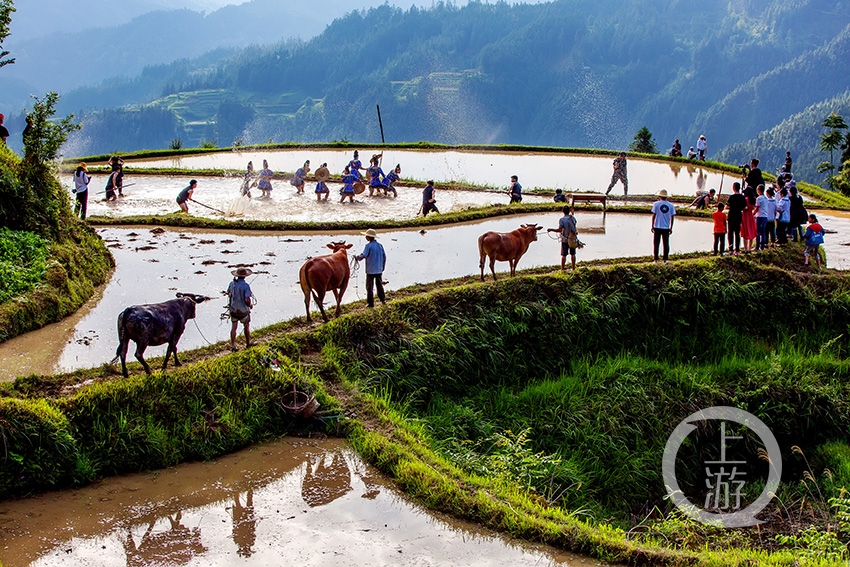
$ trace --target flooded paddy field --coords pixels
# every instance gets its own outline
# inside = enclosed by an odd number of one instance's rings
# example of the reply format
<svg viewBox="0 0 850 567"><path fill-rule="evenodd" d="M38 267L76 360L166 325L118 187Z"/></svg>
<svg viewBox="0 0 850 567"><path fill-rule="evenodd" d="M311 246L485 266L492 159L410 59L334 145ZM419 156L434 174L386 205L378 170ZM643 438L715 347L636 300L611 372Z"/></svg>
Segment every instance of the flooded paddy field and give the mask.
<svg viewBox="0 0 850 567"><path fill-rule="evenodd" d="M112 477L86 487L0 503L0 562L7 567L68 565L83 566L178 565L206 566L235 564L251 566L284 565L447 565L586 566L602 564L552 548L509 539L469 523L431 513L408 499L354 453L345 441L288 438L254 447L204 463L192 463L150 473Z"/></svg>
<svg viewBox="0 0 850 567"><path fill-rule="evenodd" d="M255 220L317 222L329 222L361 220L407 219L418 216L422 203L422 188L397 186L398 197L369 196L368 191L356 196L354 202L339 203L342 184L328 183L331 193L328 201L317 202L314 191L315 184L308 184L304 194L298 194L288 181L273 181L272 197L262 198L259 190L255 188L242 216L229 216L192 202L188 204L191 215L202 217ZM177 212L179 208L175 200L178 193L189 184L190 176L130 175L126 175L124 196L109 202L103 201L107 175L94 175L89 188L88 216L121 217L135 215L159 215ZM194 193L194 198L208 207L229 213L231 204L240 196L241 179L234 177L198 177L198 186ZM509 197L503 192L443 190L438 189L436 196L438 209L443 213L496 204L509 204ZM524 199L525 203L552 202L551 197L527 195ZM66 176L61 179L65 187L73 186L72 176Z"/></svg>
<svg viewBox="0 0 850 567"><path fill-rule="evenodd" d="M235 266L249 266L258 275L248 278L258 302L251 317L253 329L305 314L303 294L298 283L298 271L307 258L328 253L326 246L332 239L355 243L351 252L360 253L366 241L358 232L312 233L224 232L143 227L96 229L116 257L116 268L109 283L78 312L60 322L0 344L0 379L8 380L27 373L50 373L100 365L113 359L117 345L116 317L129 305L158 302L173 298L177 291L204 294L217 299L198 306L196 319L188 323L180 342L181 351L228 339L230 323L219 319L227 302L221 292L226 289ZM384 277L389 299L395 289L443 279L480 274L477 238L486 231L509 232L524 223L538 223L547 228L557 227L560 212L500 218L421 231L417 229L380 231L379 238L389 256ZM587 246L578 253L578 261L652 254L650 215L580 212L576 215L581 239ZM709 249L711 242L711 224L704 220L681 218L676 224L670 247L675 254ZM519 269L559 265L561 243L549 237L544 229L519 262ZM345 303L365 298L365 276L362 268L353 272ZM148 348L150 358L165 353L165 346ZM506 278L507 262L496 263L497 273Z"/></svg>
<svg viewBox="0 0 850 567"><path fill-rule="evenodd" d="M386 173L398 163L402 166L402 178L422 181L432 179L437 183L458 182L495 187L508 187L511 175L516 175L525 189L539 188L602 192L606 190L611 179L613 156L596 156L558 153L439 150L404 150L388 149L384 151L383 168ZM223 169L243 170L250 159L257 168L266 158L271 169L277 172L293 172L309 159L314 170L325 161L333 175L339 175L352 158L352 149L294 149L229 151L165 158L127 160L127 166L152 168ZM665 163L628 157L629 194L654 194L661 189L667 189L672 195L693 196L696 192L720 187L723 174L696 163ZM360 148L361 161L367 164L370 156L382 150L375 148ZM725 174L724 192L730 191L734 175ZM293 190L287 181L279 181L276 187L288 191ZM612 191L613 196L623 196L622 184L618 184Z"/></svg>

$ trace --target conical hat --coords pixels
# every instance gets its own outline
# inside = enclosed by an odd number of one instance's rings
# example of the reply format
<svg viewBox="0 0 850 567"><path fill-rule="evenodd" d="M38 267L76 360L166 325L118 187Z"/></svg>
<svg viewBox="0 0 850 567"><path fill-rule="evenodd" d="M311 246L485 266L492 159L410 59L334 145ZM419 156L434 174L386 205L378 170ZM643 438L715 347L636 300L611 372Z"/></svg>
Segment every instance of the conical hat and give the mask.
<svg viewBox="0 0 850 567"><path fill-rule="evenodd" d="M329 169L326 167L321 167L316 170L315 174L315 178L317 182L325 182L329 180L330 176Z"/></svg>
<svg viewBox="0 0 850 567"><path fill-rule="evenodd" d="M355 194L360 194L364 192L366 187L365 186L362 182L358 181L356 181L353 185Z"/></svg>

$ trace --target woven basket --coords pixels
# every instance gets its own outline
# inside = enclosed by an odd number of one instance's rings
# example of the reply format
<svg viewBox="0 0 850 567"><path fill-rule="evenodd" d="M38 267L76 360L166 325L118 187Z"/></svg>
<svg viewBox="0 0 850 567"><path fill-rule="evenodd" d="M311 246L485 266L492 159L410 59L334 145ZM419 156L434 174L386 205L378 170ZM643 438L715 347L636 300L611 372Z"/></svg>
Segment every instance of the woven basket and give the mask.
<svg viewBox="0 0 850 567"><path fill-rule="evenodd" d="M312 417L319 408L320 404L315 397L304 392L300 391L293 387L293 390L283 394L282 399L282 404L285 409L297 417L306 418Z"/></svg>

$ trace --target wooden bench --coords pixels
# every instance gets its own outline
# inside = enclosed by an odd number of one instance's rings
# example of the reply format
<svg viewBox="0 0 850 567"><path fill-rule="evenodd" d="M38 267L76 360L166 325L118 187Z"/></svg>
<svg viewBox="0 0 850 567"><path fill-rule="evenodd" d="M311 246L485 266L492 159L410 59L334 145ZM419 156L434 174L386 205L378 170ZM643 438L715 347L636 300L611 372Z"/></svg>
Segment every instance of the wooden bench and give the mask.
<svg viewBox="0 0 850 567"><path fill-rule="evenodd" d="M603 194L580 194L570 193L570 200L571 206L575 205L576 201L585 202L600 202L603 206L603 210L606 210L607 206L607 195Z"/></svg>

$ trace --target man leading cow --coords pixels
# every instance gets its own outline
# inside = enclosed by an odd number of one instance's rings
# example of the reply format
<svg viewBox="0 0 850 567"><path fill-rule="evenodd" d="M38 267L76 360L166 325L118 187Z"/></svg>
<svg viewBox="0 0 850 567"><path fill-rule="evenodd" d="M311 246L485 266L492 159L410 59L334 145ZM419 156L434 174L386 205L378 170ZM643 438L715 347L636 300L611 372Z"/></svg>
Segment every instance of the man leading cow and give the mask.
<svg viewBox="0 0 850 567"><path fill-rule="evenodd" d="M357 261L366 260L365 268L366 276L367 306L371 308L374 307L374 303L373 286L377 288L377 295L382 304L385 303L385 294L383 286L382 275L385 268L386 260L386 254L383 247L377 240L377 234L375 230L370 228L366 231L361 233L366 238L367 244L362 253L356 256Z"/></svg>

